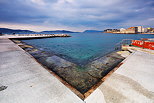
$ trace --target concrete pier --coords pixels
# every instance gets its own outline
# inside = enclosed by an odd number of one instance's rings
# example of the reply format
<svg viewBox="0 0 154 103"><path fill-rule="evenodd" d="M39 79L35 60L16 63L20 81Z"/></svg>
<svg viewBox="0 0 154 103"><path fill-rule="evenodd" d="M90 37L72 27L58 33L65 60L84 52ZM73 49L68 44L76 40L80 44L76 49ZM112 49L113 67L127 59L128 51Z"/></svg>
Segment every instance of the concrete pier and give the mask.
<svg viewBox="0 0 154 103"><path fill-rule="evenodd" d="M14 35L6 35L0 36L0 38L4 38L13 39L30 39L43 38L47 38L60 37L70 37L70 35L66 34L16 34Z"/></svg>
<svg viewBox="0 0 154 103"><path fill-rule="evenodd" d="M120 66L105 82L101 84L101 86L97 89L101 90L104 95L104 96L106 103L154 103L154 79L153 81L154 75L154 55L152 52L148 52L142 51L139 49L133 53L124 61L123 60L123 65ZM151 51L150 49L149 51Z"/></svg>
<svg viewBox="0 0 154 103"><path fill-rule="evenodd" d="M69 89L50 73L38 63L28 54L15 44L11 41L8 39L0 39L0 89L0 103L85 103Z"/></svg>

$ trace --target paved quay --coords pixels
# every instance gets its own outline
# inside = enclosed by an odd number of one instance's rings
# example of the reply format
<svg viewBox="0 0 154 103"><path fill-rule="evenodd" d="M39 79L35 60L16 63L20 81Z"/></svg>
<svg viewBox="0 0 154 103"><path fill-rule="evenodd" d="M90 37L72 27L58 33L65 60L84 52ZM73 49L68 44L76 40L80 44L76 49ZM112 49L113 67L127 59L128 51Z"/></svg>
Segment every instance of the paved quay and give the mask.
<svg viewBox="0 0 154 103"><path fill-rule="evenodd" d="M154 62L154 55L152 51L150 49L148 53L147 51L149 50L143 50L139 49L133 53L129 56L123 61L123 65L120 66L105 82L100 85L98 89L104 94L104 96L106 103L154 103Z"/></svg>
<svg viewBox="0 0 154 103"><path fill-rule="evenodd" d="M0 103L85 103L69 89L45 69L38 63L19 47L10 40L8 39L0 39Z"/></svg>
<svg viewBox="0 0 154 103"><path fill-rule="evenodd" d="M10 35L4 34L6 35L0 36L1 39L9 38L10 39L35 39L40 38L38 39L43 38L47 38L60 37L72 37L70 35L66 34L20 34Z"/></svg>

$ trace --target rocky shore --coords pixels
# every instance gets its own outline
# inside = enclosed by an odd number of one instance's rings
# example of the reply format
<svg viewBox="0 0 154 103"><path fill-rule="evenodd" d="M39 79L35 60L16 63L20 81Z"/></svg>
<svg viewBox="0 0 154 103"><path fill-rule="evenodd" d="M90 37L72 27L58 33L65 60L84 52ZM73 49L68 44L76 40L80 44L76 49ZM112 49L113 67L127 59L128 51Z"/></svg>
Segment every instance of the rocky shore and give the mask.
<svg viewBox="0 0 154 103"><path fill-rule="evenodd" d="M84 94L85 93L94 86L98 83L99 83L101 79L105 76L122 61L131 53L128 51L113 52L106 55L98 59L88 63L84 66L80 66L76 64L61 58L61 57L55 55L51 53L48 53L44 51L38 49L25 43L18 40L13 40L13 41L27 52L33 56L38 62L42 64L50 70L57 74L60 77L68 83L73 87L77 89L80 93ZM126 52L127 55L123 56L121 52Z"/></svg>

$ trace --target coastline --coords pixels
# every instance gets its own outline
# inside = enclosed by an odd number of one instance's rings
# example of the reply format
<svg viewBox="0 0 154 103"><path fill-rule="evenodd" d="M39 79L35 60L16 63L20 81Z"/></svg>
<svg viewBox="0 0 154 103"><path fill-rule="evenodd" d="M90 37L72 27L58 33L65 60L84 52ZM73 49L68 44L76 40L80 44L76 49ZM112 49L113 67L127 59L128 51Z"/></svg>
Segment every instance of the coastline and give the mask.
<svg viewBox="0 0 154 103"><path fill-rule="evenodd" d="M106 33L119 34L149 34L154 35L154 33L118 33L108 32L104 32L102 33Z"/></svg>

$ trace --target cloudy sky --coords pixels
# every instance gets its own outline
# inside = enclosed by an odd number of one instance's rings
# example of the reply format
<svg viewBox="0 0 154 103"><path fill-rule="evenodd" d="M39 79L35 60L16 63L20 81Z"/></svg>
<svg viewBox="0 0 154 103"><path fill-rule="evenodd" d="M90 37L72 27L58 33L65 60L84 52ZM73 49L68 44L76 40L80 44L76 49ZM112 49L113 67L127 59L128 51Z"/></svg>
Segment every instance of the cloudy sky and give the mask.
<svg viewBox="0 0 154 103"><path fill-rule="evenodd" d="M27 29L36 31L49 30L59 30L66 29L64 30L83 31L89 29L102 30L108 28L122 28L122 27L126 28L130 26L135 26L142 25L145 27L154 27L154 1L152 0L0 0L0 27L6 27L14 29Z"/></svg>

